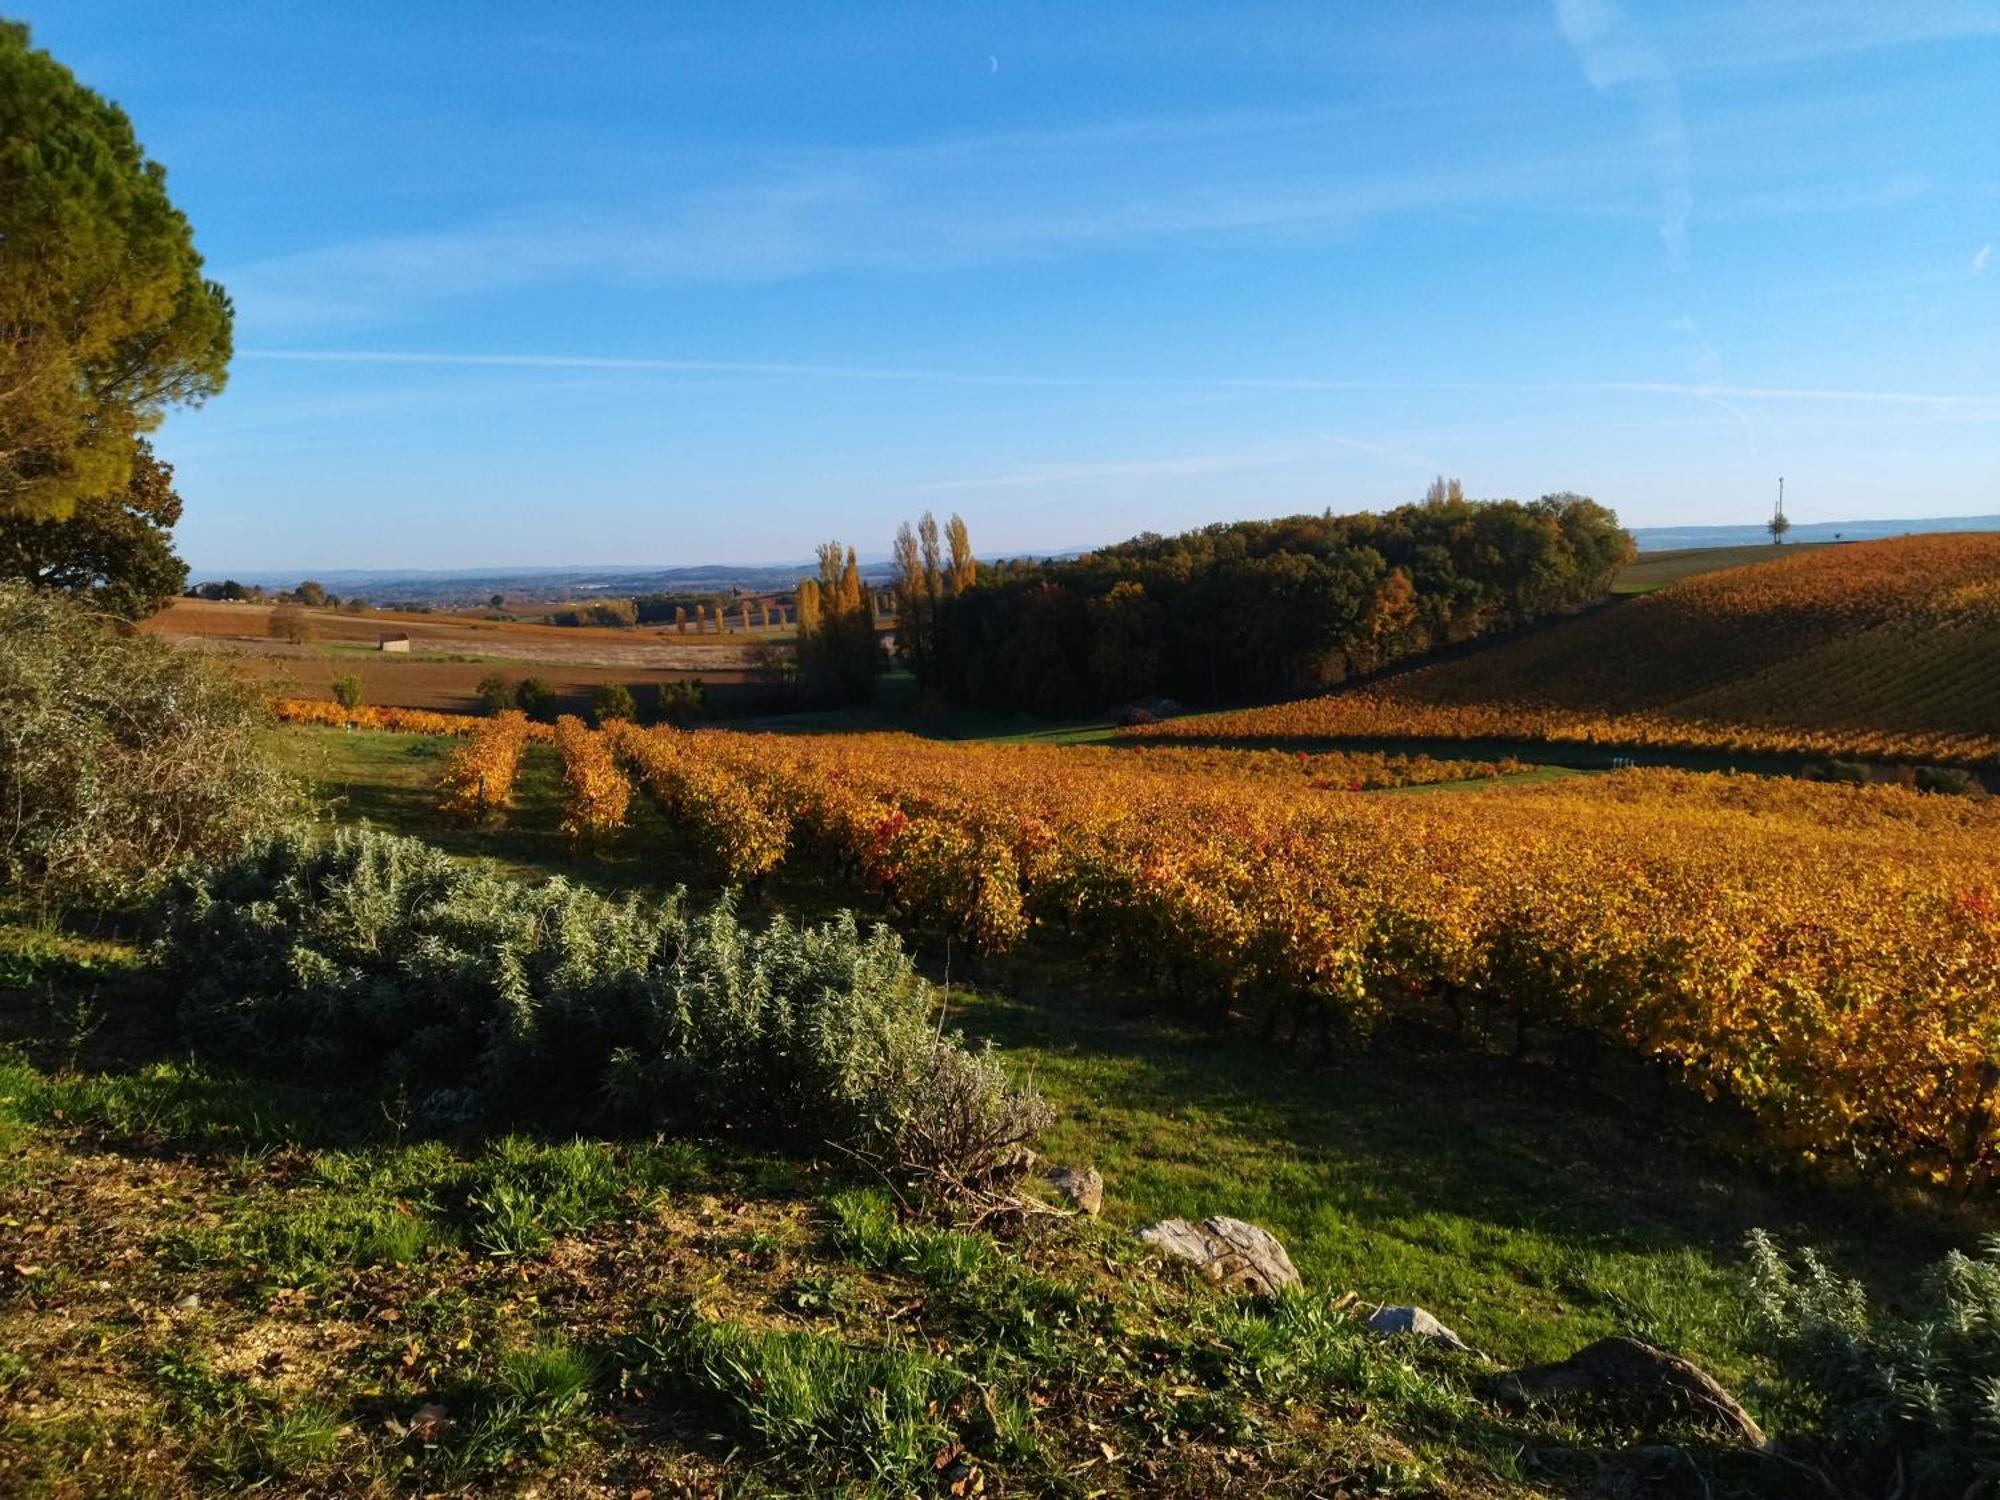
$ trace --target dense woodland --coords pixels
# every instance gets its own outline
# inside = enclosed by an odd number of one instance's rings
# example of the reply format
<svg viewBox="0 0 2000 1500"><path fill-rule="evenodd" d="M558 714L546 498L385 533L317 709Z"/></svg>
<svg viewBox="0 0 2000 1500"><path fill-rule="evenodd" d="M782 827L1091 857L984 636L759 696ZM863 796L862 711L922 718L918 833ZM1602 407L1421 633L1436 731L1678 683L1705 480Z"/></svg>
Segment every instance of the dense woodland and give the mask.
<svg viewBox="0 0 2000 1500"><path fill-rule="evenodd" d="M935 682L948 697L999 707L1051 713L1086 711L1149 692L1203 704L1320 690L1432 649L1581 608L1601 597L1634 548L1613 512L1582 496L1558 493L1532 502L1465 500L1454 485L1437 484L1427 500L1384 513L1220 523L1174 537L1144 536L1067 562L987 568L976 587L944 600L938 617Z"/></svg>

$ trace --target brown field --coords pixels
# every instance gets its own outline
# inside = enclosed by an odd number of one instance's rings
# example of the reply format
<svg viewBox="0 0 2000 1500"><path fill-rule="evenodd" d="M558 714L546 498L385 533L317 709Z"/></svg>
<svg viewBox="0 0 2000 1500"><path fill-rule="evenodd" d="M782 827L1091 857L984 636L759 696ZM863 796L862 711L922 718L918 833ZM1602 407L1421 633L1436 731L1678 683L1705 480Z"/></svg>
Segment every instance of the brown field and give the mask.
<svg viewBox="0 0 2000 1500"><path fill-rule="evenodd" d="M613 627L563 627L525 621L499 621L474 616L373 611L351 614L336 610L307 610L314 644L374 647L383 633L408 634L414 654L476 655L506 660L606 666L636 665L692 670L748 665L748 648L756 641L790 633L777 631L702 636L678 634L671 626ZM142 625L142 629L174 638L218 639L259 647L275 644L268 636L270 604L179 599Z"/></svg>
<svg viewBox="0 0 2000 1500"><path fill-rule="evenodd" d="M516 679L534 674L548 681L569 707L582 707L594 687L606 682L624 683L643 704L660 683L699 677L724 700L755 697L751 650L763 633L684 637L670 628L563 627L453 615L306 610L312 639L300 645L268 636L269 604L180 599L140 628L183 645L234 654L247 674L284 694L328 698L334 678L352 673L362 679L366 703L461 712L475 709L479 680L495 673ZM410 635L410 653L383 653L375 648L385 632Z"/></svg>

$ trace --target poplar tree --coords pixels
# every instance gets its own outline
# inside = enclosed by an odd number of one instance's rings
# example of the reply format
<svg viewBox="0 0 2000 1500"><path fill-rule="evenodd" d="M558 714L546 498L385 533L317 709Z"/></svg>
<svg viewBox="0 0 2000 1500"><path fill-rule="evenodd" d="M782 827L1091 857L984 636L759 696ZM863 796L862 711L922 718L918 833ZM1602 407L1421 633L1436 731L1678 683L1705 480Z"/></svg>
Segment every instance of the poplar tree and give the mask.
<svg viewBox="0 0 2000 1500"><path fill-rule="evenodd" d="M942 594L942 557L938 527L933 515L927 510L920 520L918 529L921 546L924 590L929 602L934 609Z"/></svg>
<svg viewBox="0 0 2000 1500"><path fill-rule="evenodd" d="M947 526L946 539L949 552L949 586L951 595L955 597L968 592L977 582L977 563L972 548L967 526L961 515L954 513Z"/></svg>
<svg viewBox="0 0 2000 1500"><path fill-rule="evenodd" d="M803 581L799 590L798 658L801 682L809 695L827 702L860 702L872 697L874 678L880 664L869 592L862 583L856 551L831 540L817 548L818 578Z"/></svg>
<svg viewBox="0 0 2000 1500"><path fill-rule="evenodd" d="M892 593L895 605L897 652L922 684L933 685L943 673L945 603L970 591L977 581L977 564L964 518L954 514L942 536L934 516L926 512L914 528L907 521L898 528L892 549Z"/></svg>
<svg viewBox="0 0 2000 1500"><path fill-rule="evenodd" d="M907 520L899 526L892 548L892 590L896 620L895 631L898 653L921 683L929 680L931 666L926 649L930 636L921 551L917 537Z"/></svg>

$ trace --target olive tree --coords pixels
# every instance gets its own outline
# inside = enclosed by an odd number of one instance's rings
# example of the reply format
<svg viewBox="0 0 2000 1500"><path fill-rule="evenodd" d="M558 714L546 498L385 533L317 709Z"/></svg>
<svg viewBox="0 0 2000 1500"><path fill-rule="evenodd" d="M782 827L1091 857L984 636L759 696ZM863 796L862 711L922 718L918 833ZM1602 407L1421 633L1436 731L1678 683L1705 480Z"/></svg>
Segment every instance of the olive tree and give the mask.
<svg viewBox="0 0 2000 1500"><path fill-rule="evenodd" d="M222 855L247 837L267 832L297 809L292 784L262 759L256 739L264 714L260 700L217 659L118 629L74 600L14 583L0 583L0 898L46 912L84 901L121 901L147 895L185 858Z"/></svg>

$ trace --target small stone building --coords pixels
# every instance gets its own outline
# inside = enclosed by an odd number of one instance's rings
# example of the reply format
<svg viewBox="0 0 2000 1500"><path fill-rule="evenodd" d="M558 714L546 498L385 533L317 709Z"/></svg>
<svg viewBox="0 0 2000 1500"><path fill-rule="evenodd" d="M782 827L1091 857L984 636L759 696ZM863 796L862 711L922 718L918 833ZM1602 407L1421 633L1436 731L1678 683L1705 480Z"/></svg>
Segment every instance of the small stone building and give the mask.
<svg viewBox="0 0 2000 1500"><path fill-rule="evenodd" d="M381 634L378 639L378 650L384 653L408 653L411 648L411 639L407 633Z"/></svg>

